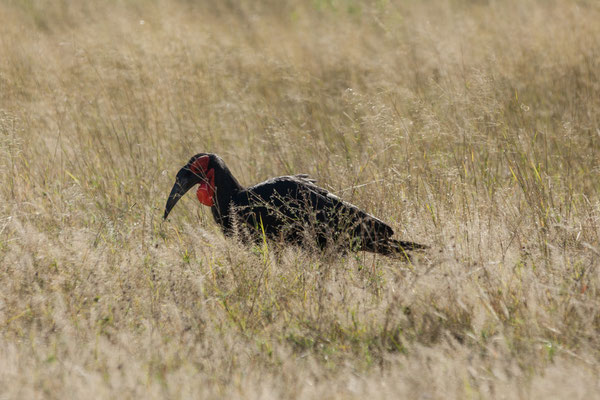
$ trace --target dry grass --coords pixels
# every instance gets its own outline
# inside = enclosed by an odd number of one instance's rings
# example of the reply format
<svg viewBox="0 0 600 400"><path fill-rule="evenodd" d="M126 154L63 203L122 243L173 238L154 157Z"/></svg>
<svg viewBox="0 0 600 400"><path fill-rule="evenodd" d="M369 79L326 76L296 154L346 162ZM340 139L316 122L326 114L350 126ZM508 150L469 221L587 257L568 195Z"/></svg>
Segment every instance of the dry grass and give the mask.
<svg viewBox="0 0 600 400"><path fill-rule="evenodd" d="M591 398L600 391L600 26L600 7L597 1L467 1L356 1L350 0L202 2L149 0L93 2L75 1L0 1L0 276L0 398L216 398L572 398ZM190 195L181 201L166 224L160 218L175 173L191 155L202 150L220 154L243 184L251 184L278 174L309 173L325 186L390 222L400 238L429 243L433 249L410 264L366 254L332 257L272 245L248 248L223 238L207 210Z"/></svg>

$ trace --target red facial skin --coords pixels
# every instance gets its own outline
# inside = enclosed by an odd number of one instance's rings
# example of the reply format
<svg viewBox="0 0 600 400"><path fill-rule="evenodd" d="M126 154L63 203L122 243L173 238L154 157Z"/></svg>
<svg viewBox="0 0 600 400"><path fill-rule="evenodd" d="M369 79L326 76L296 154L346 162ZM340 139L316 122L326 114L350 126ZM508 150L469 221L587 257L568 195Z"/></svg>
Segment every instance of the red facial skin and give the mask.
<svg viewBox="0 0 600 400"><path fill-rule="evenodd" d="M202 156L195 160L195 161L190 167L191 171L195 174L207 179L208 182L204 181L200 183L197 191L197 195L199 202L209 207L214 205L214 169L208 169L209 157L207 156Z"/></svg>
<svg viewBox="0 0 600 400"><path fill-rule="evenodd" d="M197 196L199 201L203 204L210 207L214 205L213 197L214 195L214 169L209 169L206 175L209 182L202 182L199 186L197 192Z"/></svg>

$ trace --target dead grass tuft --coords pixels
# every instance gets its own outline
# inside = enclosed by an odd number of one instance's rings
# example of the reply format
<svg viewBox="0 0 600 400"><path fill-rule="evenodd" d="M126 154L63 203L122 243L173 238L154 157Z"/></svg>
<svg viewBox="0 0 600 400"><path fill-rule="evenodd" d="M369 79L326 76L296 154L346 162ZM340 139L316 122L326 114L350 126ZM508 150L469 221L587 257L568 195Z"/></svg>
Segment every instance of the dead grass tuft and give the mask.
<svg viewBox="0 0 600 400"><path fill-rule="evenodd" d="M160 0L98 3L44 0L0 3L0 77L0 397L95 398L432 398L590 398L599 391L600 277L598 266L600 205L600 8L595 1L355 1L169 2ZM364 254L333 257L270 244L249 248L223 238L208 212L190 196L181 201L168 223L160 220L175 171L196 151L219 153L242 183L251 184L278 174L309 173L324 186L390 222L399 237L429 244L432 250L407 262Z"/></svg>

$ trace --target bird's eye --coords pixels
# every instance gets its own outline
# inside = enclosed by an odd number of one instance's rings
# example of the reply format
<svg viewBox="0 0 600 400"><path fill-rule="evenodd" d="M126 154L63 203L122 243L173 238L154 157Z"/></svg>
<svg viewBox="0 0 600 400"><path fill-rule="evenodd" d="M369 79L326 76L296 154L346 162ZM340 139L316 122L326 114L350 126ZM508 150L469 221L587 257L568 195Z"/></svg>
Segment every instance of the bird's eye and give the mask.
<svg viewBox="0 0 600 400"><path fill-rule="evenodd" d="M190 170L193 174L198 175L200 175L201 172L200 171L196 165L195 163L190 166Z"/></svg>
<svg viewBox="0 0 600 400"><path fill-rule="evenodd" d="M209 161L209 157L207 156L203 156L198 158L190 165L190 169L193 174L200 175L205 174L206 169L207 171Z"/></svg>

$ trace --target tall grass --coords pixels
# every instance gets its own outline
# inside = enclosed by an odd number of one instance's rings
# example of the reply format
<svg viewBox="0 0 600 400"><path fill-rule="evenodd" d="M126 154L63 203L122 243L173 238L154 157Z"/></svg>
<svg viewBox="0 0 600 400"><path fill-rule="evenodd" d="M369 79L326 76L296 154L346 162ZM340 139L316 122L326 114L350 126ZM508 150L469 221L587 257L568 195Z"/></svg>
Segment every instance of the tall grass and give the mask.
<svg viewBox="0 0 600 400"><path fill-rule="evenodd" d="M74 1L0 1L0 145L0 398L161 398L391 398L591 398L600 391L600 275L597 262L600 250L600 8L596 1L316 1L206 2L147 0L96 2ZM323 186L391 223L399 238L430 244L431 250L407 262L367 254L323 255L270 243L249 248L223 237L208 211L189 196L180 201L167 223L160 219L176 171L196 152L218 152L243 184L252 184L278 174L308 173Z"/></svg>

